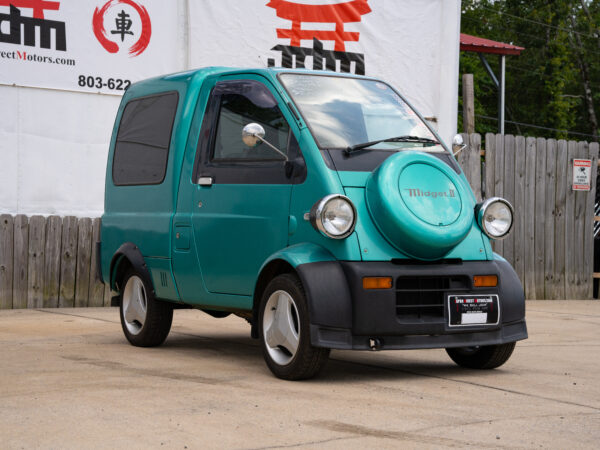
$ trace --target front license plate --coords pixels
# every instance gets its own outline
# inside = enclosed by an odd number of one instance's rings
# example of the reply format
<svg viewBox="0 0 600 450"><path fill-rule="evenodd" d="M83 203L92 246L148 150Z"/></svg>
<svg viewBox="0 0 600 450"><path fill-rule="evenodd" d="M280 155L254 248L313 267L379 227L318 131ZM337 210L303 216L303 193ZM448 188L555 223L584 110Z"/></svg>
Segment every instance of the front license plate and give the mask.
<svg viewBox="0 0 600 450"><path fill-rule="evenodd" d="M452 295L448 297L449 319L449 326L468 326L497 325L499 322L499 304L497 295Z"/></svg>

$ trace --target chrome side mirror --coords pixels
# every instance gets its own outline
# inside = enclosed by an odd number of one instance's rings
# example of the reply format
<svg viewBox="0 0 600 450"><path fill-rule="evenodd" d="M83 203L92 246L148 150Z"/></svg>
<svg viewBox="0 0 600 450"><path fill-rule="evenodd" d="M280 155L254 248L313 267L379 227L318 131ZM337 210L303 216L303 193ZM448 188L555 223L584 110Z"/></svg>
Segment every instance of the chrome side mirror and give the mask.
<svg viewBox="0 0 600 450"><path fill-rule="evenodd" d="M265 134L265 130L260 124L256 123L249 123L243 127L242 132L242 140L247 146L252 148L256 146L261 143L264 143L273 150L279 154L287 161L288 161L287 155L266 140L264 138Z"/></svg>
<svg viewBox="0 0 600 450"><path fill-rule="evenodd" d="M464 143L463 137L459 134L456 134L453 139L452 143L452 147L453 155L455 156L467 146Z"/></svg>
<svg viewBox="0 0 600 450"><path fill-rule="evenodd" d="M259 124L255 123L250 123L243 127L242 134L242 139L245 144L250 147L254 147L261 143L265 135L265 131L263 127Z"/></svg>

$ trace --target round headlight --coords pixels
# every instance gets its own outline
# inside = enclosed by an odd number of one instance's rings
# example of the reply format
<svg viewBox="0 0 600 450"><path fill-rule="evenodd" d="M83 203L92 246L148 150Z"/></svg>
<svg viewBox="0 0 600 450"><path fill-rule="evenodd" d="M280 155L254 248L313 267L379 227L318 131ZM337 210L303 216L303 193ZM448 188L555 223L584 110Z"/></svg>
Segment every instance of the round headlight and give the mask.
<svg viewBox="0 0 600 450"><path fill-rule="evenodd" d="M487 236L493 239L501 239L505 237L511 229L513 222L513 209L511 204L507 201L501 198L494 197L489 199L482 203L478 213L478 222L481 228Z"/></svg>
<svg viewBox="0 0 600 450"><path fill-rule="evenodd" d="M335 239L342 239L347 237L353 232L356 221L356 210L353 204L347 197L337 194L325 196L312 207L309 217L312 225L319 231L326 236Z"/></svg>

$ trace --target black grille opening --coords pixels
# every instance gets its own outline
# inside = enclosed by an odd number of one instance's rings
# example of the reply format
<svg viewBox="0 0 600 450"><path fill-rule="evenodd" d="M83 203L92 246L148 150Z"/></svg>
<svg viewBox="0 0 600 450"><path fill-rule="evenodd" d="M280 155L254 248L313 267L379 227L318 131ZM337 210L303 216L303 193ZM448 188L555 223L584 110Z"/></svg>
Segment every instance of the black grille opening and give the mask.
<svg viewBox="0 0 600 450"><path fill-rule="evenodd" d="M402 320L437 321L444 318L444 306L446 295L451 292L458 291L464 291L472 288L469 276L459 276L413 276L399 277L396 281L396 290L397 294L396 307L397 316Z"/></svg>

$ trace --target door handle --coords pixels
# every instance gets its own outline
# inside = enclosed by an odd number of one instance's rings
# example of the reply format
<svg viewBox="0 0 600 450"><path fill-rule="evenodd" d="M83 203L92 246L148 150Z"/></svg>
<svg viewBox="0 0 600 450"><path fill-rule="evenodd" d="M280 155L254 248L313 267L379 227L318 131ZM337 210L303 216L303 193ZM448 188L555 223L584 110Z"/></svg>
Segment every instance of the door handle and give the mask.
<svg viewBox="0 0 600 450"><path fill-rule="evenodd" d="M213 177L209 176L200 176L198 179L198 184L201 186L212 186L213 182Z"/></svg>

